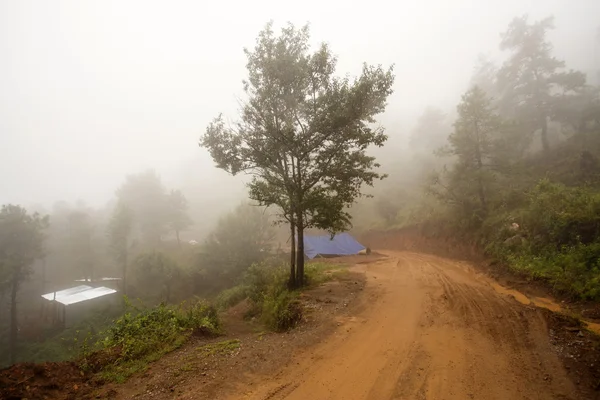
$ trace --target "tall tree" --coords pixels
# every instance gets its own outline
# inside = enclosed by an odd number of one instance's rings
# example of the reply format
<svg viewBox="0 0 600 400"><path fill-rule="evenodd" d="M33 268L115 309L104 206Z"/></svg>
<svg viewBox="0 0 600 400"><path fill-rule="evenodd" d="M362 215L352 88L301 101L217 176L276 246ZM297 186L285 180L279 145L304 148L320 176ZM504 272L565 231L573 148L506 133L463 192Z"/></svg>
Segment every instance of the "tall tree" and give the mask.
<svg viewBox="0 0 600 400"><path fill-rule="evenodd" d="M449 145L444 152L457 157L457 161L448 174L447 183L436 182L441 186L445 185L444 197L451 202L482 217L487 213L489 187L494 171L493 167L495 144L500 133L501 125L500 119L493 111L490 105L490 101L480 87L476 86L463 95L461 103L457 106L458 118L454 125L454 130L448 138ZM471 200L475 198L475 203Z"/></svg>
<svg viewBox="0 0 600 400"><path fill-rule="evenodd" d="M30 214L22 207L15 205L3 205L0 214L0 271L1 285L10 287L10 324L9 347L10 359L12 363L16 362L18 333L17 306L17 297L20 285L33 273L32 266L35 260L44 256L43 244L44 240L44 229L48 227L48 217L43 217L36 213Z"/></svg>
<svg viewBox="0 0 600 400"><path fill-rule="evenodd" d="M154 171L150 170L142 173L127 176L125 183L117 190L117 197L123 204L128 206L134 217L133 221L146 245L151 246L156 246L161 240L162 235L168 231L168 198L166 190L159 177Z"/></svg>
<svg viewBox="0 0 600 400"><path fill-rule="evenodd" d="M186 229L193 223L189 216L188 211L189 206L187 200L181 191L177 190L172 190L169 195L168 202L168 220L170 227L175 233L179 247L181 246L180 239L180 232Z"/></svg>
<svg viewBox="0 0 600 400"><path fill-rule="evenodd" d="M546 39L547 31L554 28L552 16L530 24L527 16L514 18L507 30L502 36L501 49L511 51L510 56L499 71L498 82L503 94L501 104L502 110L510 116L529 124L531 132L539 130L540 134L542 147L546 152L549 148L548 131L548 122L559 103L556 99L577 95L577 91L585 85L585 75L579 71L565 71L565 62L552 56L552 45Z"/></svg>
<svg viewBox="0 0 600 400"><path fill-rule="evenodd" d="M114 258L116 264L120 267L122 275L122 280L123 294L127 295L127 271L129 251L132 245L130 241L133 227L133 214L130 208L126 204L119 202L115 208L112 216L109 222L107 233L109 241L110 250Z"/></svg>
<svg viewBox="0 0 600 400"><path fill-rule="evenodd" d="M335 232L347 228L351 219L347 209L361 193L362 184L370 185L381 176L374 169L380 165L365 152L370 145L382 146L387 139L382 127L374 128L375 116L384 111L387 98L392 92L394 77L391 69L364 65L361 75L355 79L335 77L336 62L327 45L323 44L314 52L310 52L308 26L297 29L291 24L282 29L278 37L273 31L271 23L259 34L255 48L246 51L248 75L243 87L247 98L242 110L241 120L233 127L226 127L220 117L210 124L200 142L200 146L207 147L218 167L231 173L248 172L254 176L249 186L250 197L261 205L278 207L296 235L296 273L291 269L290 283L302 286L304 279L304 230L311 226Z"/></svg>

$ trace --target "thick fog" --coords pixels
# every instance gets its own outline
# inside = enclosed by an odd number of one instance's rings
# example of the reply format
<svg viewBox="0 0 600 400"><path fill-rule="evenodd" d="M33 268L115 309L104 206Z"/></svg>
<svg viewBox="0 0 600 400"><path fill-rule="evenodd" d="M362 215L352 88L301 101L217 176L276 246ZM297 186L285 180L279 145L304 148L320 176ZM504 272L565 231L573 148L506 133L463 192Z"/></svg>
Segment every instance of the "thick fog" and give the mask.
<svg viewBox="0 0 600 400"><path fill-rule="evenodd" d="M81 199L98 207L109 201L126 174L154 168L171 187L187 186L207 196L231 186L231 193L242 193L240 182L215 169L206 151L196 145L208 122L220 112L235 119L245 71L244 47L252 46L259 30L271 19L279 26L289 20L298 25L310 22L313 42L327 41L339 58L338 72L356 74L363 63L396 65L395 91L381 120L391 136L389 146L401 146L417 115L428 105L451 109L465 89L480 52L500 61L499 37L513 17L528 13L533 20L555 15L556 28L549 36L555 47L555 56L566 60L569 67L590 73L600 68L600 54L597 39L600 22L600 0L486 1L475 0L394 2L374 0L361 3L310 0L294 3L264 0L211 2L187 1L58 1L44 2L15 0L0 2L0 185L0 203L43 204L50 207L55 201Z"/></svg>

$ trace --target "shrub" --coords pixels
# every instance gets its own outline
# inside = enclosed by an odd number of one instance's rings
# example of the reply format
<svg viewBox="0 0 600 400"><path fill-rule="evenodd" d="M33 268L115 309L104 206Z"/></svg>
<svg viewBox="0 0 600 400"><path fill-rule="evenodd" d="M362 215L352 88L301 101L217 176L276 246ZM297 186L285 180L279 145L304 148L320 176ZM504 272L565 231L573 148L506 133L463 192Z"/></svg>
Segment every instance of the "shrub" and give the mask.
<svg viewBox="0 0 600 400"><path fill-rule="evenodd" d="M90 354L88 344L84 344L83 366L103 372L104 377L110 380L123 381L133 373L145 369L148 363L177 348L183 344L194 331L203 334L218 334L221 328L216 309L204 301L198 301L191 305L183 304L178 307L171 307L163 304L147 310L134 310L127 313L115 321L114 325L102 334L103 339L99 340L94 347L102 350Z"/></svg>
<svg viewBox="0 0 600 400"><path fill-rule="evenodd" d="M262 320L270 329L281 332L294 328L302 319L302 308L297 298L296 293L285 290L279 293L267 296L264 300L262 307Z"/></svg>
<svg viewBox="0 0 600 400"><path fill-rule="evenodd" d="M340 272L340 265L330 263L320 262L310 262L305 265L305 278L308 285L312 286L316 286L328 281L332 279L335 272Z"/></svg>
<svg viewBox="0 0 600 400"><path fill-rule="evenodd" d="M260 314L261 321L269 328L276 331L285 331L295 327L302 318L302 308L297 299L296 293L288 290L287 286L288 280L288 271L286 267L278 264L261 263L252 265L245 274L244 283L247 288L248 297L253 305L253 309L249 312L254 315Z"/></svg>
<svg viewBox="0 0 600 400"><path fill-rule="evenodd" d="M254 264L249 267L244 276L244 284L248 289L248 297L254 304L262 304L266 297L276 295L287 288L288 276L288 268L281 265L263 262Z"/></svg>

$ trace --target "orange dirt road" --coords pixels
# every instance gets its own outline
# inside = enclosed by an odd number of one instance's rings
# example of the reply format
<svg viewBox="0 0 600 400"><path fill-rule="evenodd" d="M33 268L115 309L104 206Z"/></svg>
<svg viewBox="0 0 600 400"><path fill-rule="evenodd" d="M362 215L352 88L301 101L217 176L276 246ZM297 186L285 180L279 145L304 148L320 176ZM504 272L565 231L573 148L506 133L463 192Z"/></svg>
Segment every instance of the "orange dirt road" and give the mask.
<svg viewBox="0 0 600 400"><path fill-rule="evenodd" d="M356 316L339 323L338 331L323 342L295 356L293 362L274 376L255 376L228 399L277 400L323 400L452 399L512 400L523 399L577 399L575 387L567 377L560 361L551 348L545 323L540 313L534 308L521 305L511 297L497 292L467 264L423 254L398 252L373 263L353 267L367 275L367 284Z"/></svg>

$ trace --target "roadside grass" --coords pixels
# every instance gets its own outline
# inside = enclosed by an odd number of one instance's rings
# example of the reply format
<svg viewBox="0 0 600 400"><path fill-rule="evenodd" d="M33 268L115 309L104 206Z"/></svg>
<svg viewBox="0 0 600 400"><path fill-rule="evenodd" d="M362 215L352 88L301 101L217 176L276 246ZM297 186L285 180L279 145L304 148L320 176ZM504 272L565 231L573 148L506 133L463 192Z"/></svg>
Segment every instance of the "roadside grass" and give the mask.
<svg viewBox="0 0 600 400"><path fill-rule="evenodd" d="M233 339L214 343L210 343L199 347L196 350L206 355L218 355L216 354L228 355L233 353L239 349L241 345L240 339Z"/></svg>
<svg viewBox="0 0 600 400"><path fill-rule="evenodd" d="M305 265L305 273L307 282L309 287L314 287L335 279L340 279L350 273L344 265L324 262L320 261L316 261L314 262L310 262Z"/></svg>
<svg viewBox="0 0 600 400"><path fill-rule="evenodd" d="M144 310L134 309L126 313L121 317L105 332L101 334L102 339L86 341L82 347L81 365L83 369L98 373L103 380L121 383L126 381L128 377L136 373L145 371L149 364L159 359L164 355L182 346L193 333L204 335L217 335L221 333L221 324L215 308L204 301L198 301L191 304L183 303L175 307L162 304L156 307Z"/></svg>

